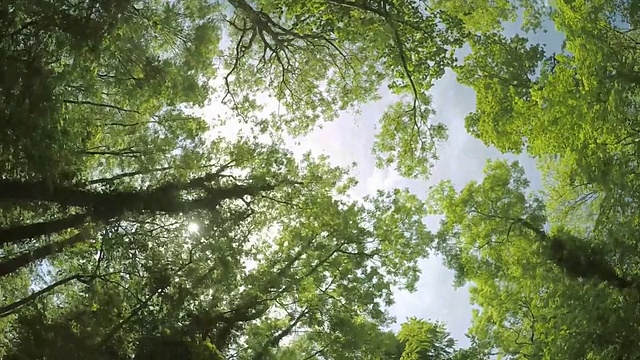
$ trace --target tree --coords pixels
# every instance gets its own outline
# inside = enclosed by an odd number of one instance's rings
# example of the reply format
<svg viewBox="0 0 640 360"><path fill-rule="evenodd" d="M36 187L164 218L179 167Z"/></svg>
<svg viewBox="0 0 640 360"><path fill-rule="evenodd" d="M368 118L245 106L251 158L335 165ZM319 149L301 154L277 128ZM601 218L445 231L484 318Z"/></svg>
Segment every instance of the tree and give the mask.
<svg viewBox="0 0 640 360"><path fill-rule="evenodd" d="M393 360L416 359L444 359L448 360L469 359L488 359L488 354L478 348L475 344L465 349L455 348L455 342L446 330L443 324L415 318L411 318L401 324L400 330L395 335L392 331L384 330L372 323L359 319L354 323L359 325L353 328L350 338L337 340L342 348L324 349L317 355L332 359L384 359ZM275 356L279 359L297 359L305 355L298 352L302 347L309 346L309 341L305 335L292 342L290 346L284 348ZM354 349L355 343L359 347Z"/></svg>
<svg viewBox="0 0 640 360"><path fill-rule="evenodd" d="M500 34L491 33L475 37L470 42L473 52L465 58L464 64L457 68L458 79L461 83L473 87L476 92L476 111L465 118L467 130L474 136L480 139L488 145L496 146L499 150L507 152L520 152L525 145L524 137L521 133L527 131L527 127L532 126L525 122L525 112L519 108L518 104L529 100L536 85L532 79L544 55L542 48L537 45L529 45L526 38L517 35L510 39Z"/></svg>
<svg viewBox="0 0 640 360"><path fill-rule="evenodd" d="M503 151L518 153L525 151L536 158L557 157L568 166L575 168L574 176L578 183L602 184L612 179L619 180L635 170L634 160L637 153L635 142L637 132L631 120L637 109L637 87L635 63L637 47L635 30L628 27L633 6L627 2L605 0L587 3L563 1L557 3L550 17L565 36L562 53L545 55L540 45L528 43L527 39L519 35L510 39L493 34L479 36L470 43L474 50L457 69L460 81L477 91L477 110L466 119L468 130L482 141Z"/></svg>
<svg viewBox="0 0 640 360"><path fill-rule="evenodd" d="M624 346L638 330L629 320L637 309L638 254L637 247L637 132L634 125L637 103L635 6L632 2L604 0L594 2L556 1L548 17L565 36L562 52L555 54L545 53L540 45L532 44L522 34L511 37L490 33L479 34L470 41L472 52L456 70L459 80L476 90L478 108L466 118L467 129L475 137L505 153L526 153L536 158L545 184L543 191L534 195L527 189L528 183L521 168L515 164L491 161L482 183L472 182L458 192L449 182L435 188L431 195L434 212L445 216L438 236L437 247L457 274L459 284L471 282L472 302L478 306L470 332L481 343L494 348L506 358L557 358L630 359L636 357L635 351ZM500 6L487 4L487 10L501 10Z"/></svg>
<svg viewBox="0 0 640 360"><path fill-rule="evenodd" d="M452 1L436 0L432 0L432 7L443 10L450 14L459 18L463 21L466 29L473 33L490 33L503 28L503 22L511 22L516 21L519 15L522 15L523 24L523 28L527 30L539 30L543 19L549 14L549 8L545 1L531 0L510 0L488 1L479 0L465 1L456 0Z"/></svg>
<svg viewBox="0 0 640 360"><path fill-rule="evenodd" d="M22 0L0 5L0 24L5 31L0 40L0 124L7 130L0 135L0 357L12 359L70 358L139 359L272 359L485 359L493 354L512 359L634 359L638 299L638 132L637 5L634 0L558 1L550 8L539 1L493 1L313 0L146 1L106 0L88 4ZM394 166L405 177L426 177L436 158L437 143L447 137L444 124L433 124L429 90L449 67L477 93L477 108L466 120L469 133L504 152L526 152L538 159L548 187L541 194L533 194L519 165L492 161L482 182L472 182L459 192L447 181L434 188L427 203L400 188L355 201L347 196L355 184L347 169L331 167L326 159L295 156L282 146L283 135L301 135L346 111L378 98L377 89L386 84L397 97L380 118L373 152L380 167ZM441 253L461 283L472 282L472 300L478 307L470 331L473 347L458 350L443 324L410 318L397 334L384 330L393 320L386 311L395 287L414 289L419 273L416 261L433 248ZM547 15L567 37L562 52L551 55L522 35L509 38L496 32L504 20L512 20L524 9L525 29L537 29ZM218 119L204 119L197 110L215 99L232 110ZM235 139L212 135L225 122L249 127ZM445 216L440 229L433 235L421 221L428 213ZM467 42L473 51L460 64L454 54Z"/></svg>
<svg viewBox="0 0 640 360"><path fill-rule="evenodd" d="M1 277L79 244L91 243L92 234L115 221L131 221L123 217L217 211L216 203L272 190L288 179L273 180L264 174L253 174L234 184L229 173L251 171L248 167L250 145L227 146L223 140L206 137L209 124L193 114L193 108L204 104L213 95L212 81L220 69L224 74L223 92L229 99L245 99L249 107L231 106L243 118L248 110L255 115L259 108L251 105L250 94L271 89L287 111L281 115L264 118L272 128L309 130L319 117L330 121L334 116L339 97L342 109L368 100L383 80L393 79L392 88L413 100L393 106L383 120L379 148L386 164L396 161L406 174L426 173L430 162L412 160L417 150L424 161L432 157L436 140L444 136L443 126L427 124L430 111L426 91L454 59L453 49L462 43L462 34L455 19L439 13L423 13L411 2L368 4L341 2L318 3L296 2L252 4L240 0L227 3L190 1L170 3L111 1L79 7L25 1L3 6L2 19L9 33L2 41L3 72L7 80L3 88L4 126L11 129L2 139L3 172L9 176L2 180L3 200L20 203L19 210L30 208L31 221L25 223L23 212L7 220L2 232L7 253L0 267ZM236 45L221 53L218 45L224 31ZM361 24L355 28L343 20L355 16ZM308 102L286 102L303 93ZM230 54L232 61L217 68L210 61L226 62ZM275 78L280 85L254 80ZM75 30L80 27L91 30L89 34ZM41 239L56 234L56 241ZM345 73L355 74L353 83Z"/></svg>
<svg viewBox="0 0 640 360"><path fill-rule="evenodd" d="M391 302L391 285L412 288L417 278L416 260L425 252L430 238L420 221L422 204L406 192L382 193L368 200L370 205L346 202L332 198L327 191L318 188L313 192L296 192L294 197L251 202L250 208L222 208L218 217L200 217L200 234L187 235L183 225L170 218L154 217L109 228L103 235L99 258L92 261L75 260L73 265L57 265L57 270L76 270L81 276L12 309L6 309L2 316L16 316L18 338L11 342L16 353L32 358L59 354L62 350L57 344L80 343L75 351L79 359L102 349L117 351L122 356L133 356L124 344L145 344L144 338L161 336L166 331L168 340L190 339L189 345L208 344L221 353L233 352L247 358L265 358L288 336L307 331L314 351L327 346L344 350L348 343L335 343L341 336L346 340L359 323L355 314L376 325L385 325L389 320L382 306ZM324 166L308 163L309 171L318 170L314 176L332 174ZM145 350L139 347L136 357L144 358ZM355 353L363 343L351 345ZM256 262L252 268L244 264L249 260ZM34 342L46 341L46 345L34 346ZM33 321L23 325L21 319Z"/></svg>
<svg viewBox="0 0 640 360"><path fill-rule="evenodd" d="M550 224L550 231L543 230L547 221L542 200L527 192L528 182L521 167L516 163L496 161L488 163L484 180L480 183L472 182L458 192L446 181L433 189L431 202L434 213L445 215L438 234L438 247L457 274L459 283L472 282L471 294L473 303L480 307L475 312L470 332L508 358L564 358L572 356L583 358L609 358L632 359L636 353L622 345L637 335L637 327L621 320L634 314L637 308L637 274L629 265L619 261L620 248L612 247L608 238L596 232L584 239L571 233L569 225ZM625 261L637 261L637 249L634 254L627 254Z"/></svg>

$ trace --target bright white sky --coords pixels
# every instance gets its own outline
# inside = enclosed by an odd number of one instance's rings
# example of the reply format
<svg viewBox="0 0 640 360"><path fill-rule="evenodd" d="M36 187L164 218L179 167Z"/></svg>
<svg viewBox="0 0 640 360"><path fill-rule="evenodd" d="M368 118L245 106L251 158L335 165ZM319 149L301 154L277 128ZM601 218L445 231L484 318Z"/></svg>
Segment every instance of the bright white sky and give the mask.
<svg viewBox="0 0 640 360"><path fill-rule="evenodd" d="M356 190L359 196L374 192L378 189L407 188L422 198L426 197L429 186L446 179L452 180L456 186L462 187L469 181L481 178L486 159L500 157L500 153L486 147L479 141L468 135L464 128L464 116L475 108L475 96L472 90L457 84L454 73L448 72L432 91L433 103L437 113L434 120L445 122L449 128L449 140L440 150L440 159L428 181L411 181L403 178L393 171L376 169L371 151L375 133L374 126L392 96L384 93L382 101L364 106L361 114L357 116L346 114L335 122L328 124L301 140L300 150L327 154L336 165L347 165L355 161L358 165L356 173L360 183ZM453 273L444 266L439 258L432 257L421 262L422 275L416 294L400 291L396 295L396 303L390 310L400 323L410 316L446 322L449 330L458 341L460 346L465 346L468 342L464 335L470 323L471 315L471 308L466 287L457 290L452 287ZM535 174L535 165L533 161L524 157L517 158L526 166L529 173ZM437 229L437 221L426 221L430 229Z"/></svg>
<svg viewBox="0 0 640 360"><path fill-rule="evenodd" d="M451 179L458 188L471 181L481 179L486 160L490 158L506 158L497 151L489 148L467 134L464 127L464 117L475 108L475 96L473 90L458 84L452 72L447 72L432 90L433 104L436 111L435 121L447 123L450 139L439 149L440 159L433 170L431 178L427 181L410 181L401 177L392 170L376 170L371 152L375 132L374 127L385 108L392 100L392 95L382 90L382 101L365 105L359 115L345 113L336 121L325 125L304 138L290 144L302 153L309 150L316 154L327 154L335 165L348 165L355 161L358 165L355 173L360 183L356 191L359 196L374 193L377 189L408 188L424 199L430 186L442 180ZM461 347L469 345L465 335L471 319L471 307L466 287L457 290L452 287L453 273L444 266L439 258L432 257L421 261L422 276L416 293L396 292L396 303L390 310L400 323L410 316L433 320L439 320L447 324L448 329ZM546 43L549 49L559 49L562 37L554 31L551 24L547 24L548 33L529 36L533 42ZM535 162L525 156L507 156L513 160L518 159L525 168L534 188L540 188L539 174L535 168ZM219 104L204 109L204 117L219 116ZM519 27L519 23L506 25L505 33L511 37ZM431 230L437 229L437 222L426 221Z"/></svg>
<svg viewBox="0 0 640 360"><path fill-rule="evenodd" d="M439 151L440 159L433 170L431 178L427 181L410 181L401 177L393 171L376 169L371 151L375 133L374 126L387 104L391 101L392 95L382 92L384 98L379 102L366 105L360 115L345 114L337 121L326 125L301 141L303 149L328 154L335 164L347 165L355 161L358 165L356 174L360 182L359 190L365 194L380 189L409 187L417 196L425 197L430 186L442 180L451 179L458 188L471 181L481 179L486 160L492 158L506 158L520 161L525 168L534 189L541 186L539 176L534 161L526 156L504 156L494 149L490 149L466 133L464 126L464 117L475 109L475 95L473 90L457 83L454 73L448 71L431 92L436 113L434 121L447 123L450 138ZM440 258L432 257L421 262L422 276L416 293L396 292L396 303L390 310L400 323L410 316L446 322L448 329L461 347L469 345L465 335L471 319L471 307L467 288L453 289L453 272L443 266ZM551 24L547 24L548 33L531 36L531 41L547 44L549 49L558 50L563 37L554 31ZM519 27L519 23L506 26L505 33L511 37ZM426 221L430 228L434 230L439 226L435 221Z"/></svg>

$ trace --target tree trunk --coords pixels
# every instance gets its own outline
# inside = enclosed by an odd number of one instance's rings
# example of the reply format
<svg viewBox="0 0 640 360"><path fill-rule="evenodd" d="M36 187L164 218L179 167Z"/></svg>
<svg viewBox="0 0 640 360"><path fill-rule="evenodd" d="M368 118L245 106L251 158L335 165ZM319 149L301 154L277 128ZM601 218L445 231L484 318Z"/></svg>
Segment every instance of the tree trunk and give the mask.
<svg viewBox="0 0 640 360"><path fill-rule="evenodd" d="M23 225L0 229L0 245L18 244L26 240L41 236L53 234L68 229L77 227L83 224L88 217L88 214L83 213L81 214L76 214L60 219Z"/></svg>
<svg viewBox="0 0 640 360"><path fill-rule="evenodd" d="M127 212L138 214L147 212L152 213L183 214L198 210L215 210L222 201L232 199L241 199L247 196L254 196L261 192L273 190L275 186L271 184L238 184L226 187L212 187L206 184L220 174L212 173L185 183L168 183L151 190L119 191L104 193L62 185L52 186L43 181L37 182L28 182L5 180L0 180L0 200L15 200L36 202L40 201L56 203L63 206L77 206L87 208L87 212L61 219L0 230L0 236L5 235L5 239L0 239L0 245L14 243L24 239L53 233L73 227L77 228L90 217L96 222L105 224ZM0 278L10 274L36 261L61 252L70 247L88 240L89 233L86 229L63 241L45 245L0 263ZM185 200L180 192L185 190L198 190L202 195L189 200Z"/></svg>
<svg viewBox="0 0 640 360"><path fill-rule="evenodd" d="M564 238L557 236L551 236L541 229L523 219L517 219L516 221L526 228L535 233L548 247L547 258L564 271L566 275L576 279L581 278L608 283L612 286L619 289L625 289L633 286L634 282L626 278L619 276L612 265L606 260L607 256L599 249L593 248L593 245L587 244L581 246L572 241L568 241Z"/></svg>
<svg viewBox="0 0 640 360"><path fill-rule="evenodd" d="M77 206L82 207L91 206L96 200L96 193L66 185L54 185L44 181L29 181L7 180L0 180L0 200L19 201L31 201L52 202L64 206Z"/></svg>
<svg viewBox="0 0 640 360"><path fill-rule="evenodd" d="M32 251L26 252L17 256L2 262L0 262L0 278L9 275L34 262L55 254L59 253L66 249L88 240L91 234L90 229L84 228L76 234L62 241L44 245Z"/></svg>
<svg viewBox="0 0 640 360"><path fill-rule="evenodd" d="M96 216L103 220L107 220L128 211L135 213L145 212L186 213L197 210L215 209L222 201L230 199L238 199L248 196L253 196L261 192L273 190L275 186L271 184L238 184L226 187L207 187L204 183L212 174L191 180L186 183L168 183L149 190L119 191L107 193L77 188L65 185L50 185L43 181L33 182L27 182L8 180L0 180L0 200L37 201L57 203L62 206L71 206L84 207L94 211ZM183 200L180 193L185 190L201 190L207 194L191 200Z"/></svg>

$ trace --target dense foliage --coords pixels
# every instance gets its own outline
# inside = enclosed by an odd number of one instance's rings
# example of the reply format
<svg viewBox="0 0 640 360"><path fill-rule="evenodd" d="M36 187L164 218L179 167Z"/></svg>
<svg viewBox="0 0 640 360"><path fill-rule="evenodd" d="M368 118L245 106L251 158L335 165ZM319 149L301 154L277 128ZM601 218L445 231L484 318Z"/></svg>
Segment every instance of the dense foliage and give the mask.
<svg viewBox="0 0 640 360"><path fill-rule="evenodd" d="M638 0L483 1L335 0L153 0L47 1L15 0L0 3L0 210L0 359L390 359L394 360L533 359L636 359L640 298L640 182L636 177L640 155L639 98L640 74L635 55L640 51ZM342 113L380 98L379 89L386 85L396 97L378 120L373 153L379 167L392 167L407 178L426 179L437 158L438 145L447 138L445 125L434 122L429 91L448 69L477 94L477 107L464 121L470 134L505 153L525 153L536 159L543 176L545 189L534 193L519 163L491 160L482 179L457 189L447 180L431 188L426 200L405 189L384 190L355 200L351 193L357 183L349 168L334 167L329 159L309 154L298 156L285 146L284 137L304 135ZM395 288L414 290L420 273L417 261L436 251L456 273L458 285L470 284L475 313L468 334L472 346L459 350L444 324L410 317L396 334L387 329L395 320L387 313ZM554 54L528 40L528 31L539 31L546 20L566 37L561 51ZM523 33L506 36L501 24L522 16ZM428 229L423 220L428 215L443 216L439 229ZM245 130L224 137L215 131L230 123ZM200 116L205 105L221 108L219 118ZM458 50L468 45L470 54L457 59Z"/></svg>

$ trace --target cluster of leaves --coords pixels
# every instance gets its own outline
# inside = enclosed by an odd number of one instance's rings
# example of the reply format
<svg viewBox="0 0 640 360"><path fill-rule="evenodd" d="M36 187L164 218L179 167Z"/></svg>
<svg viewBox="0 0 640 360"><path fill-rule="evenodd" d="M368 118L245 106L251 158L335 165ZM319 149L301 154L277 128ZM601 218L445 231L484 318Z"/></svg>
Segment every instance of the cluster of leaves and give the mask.
<svg viewBox="0 0 640 360"><path fill-rule="evenodd" d="M479 33L470 40L472 51L456 69L459 81L477 91L477 109L466 118L467 129L472 135L505 153L525 152L536 159L543 176L545 189L538 193L532 193L522 167L516 163L493 161L487 165L484 180L456 189L447 181L432 189L429 206L433 214L445 215L436 239L437 248L456 272L459 284L471 283L472 302L477 306L470 332L484 347L493 348L503 359L634 359L640 356L636 348L628 346L638 334L637 318L640 253L638 249L638 195L637 164L640 135L637 130L638 84L637 1L602 0L598 1L556 1L546 14L565 38L561 53L549 54L539 45L530 43L523 34L510 37L491 31ZM488 10L502 11L498 4Z"/></svg>
<svg viewBox="0 0 640 360"><path fill-rule="evenodd" d="M431 122L432 110L428 92L434 84L456 61L455 50L463 45L467 33L459 18L423 2L390 0L374 1L328 0L309 1L289 0L248 2L244 0L228 1L233 8L231 16L227 19L232 46L225 62L228 72L224 75L225 93L224 100L243 113L262 107L256 93L279 101L278 109L267 118L269 128L285 129L294 134L303 134L320 122L333 120L343 111L378 98L378 88L384 83L400 98L381 118L374 152L380 166L394 165L405 176L420 176L428 173L434 161L437 143L446 138L443 124Z"/></svg>

